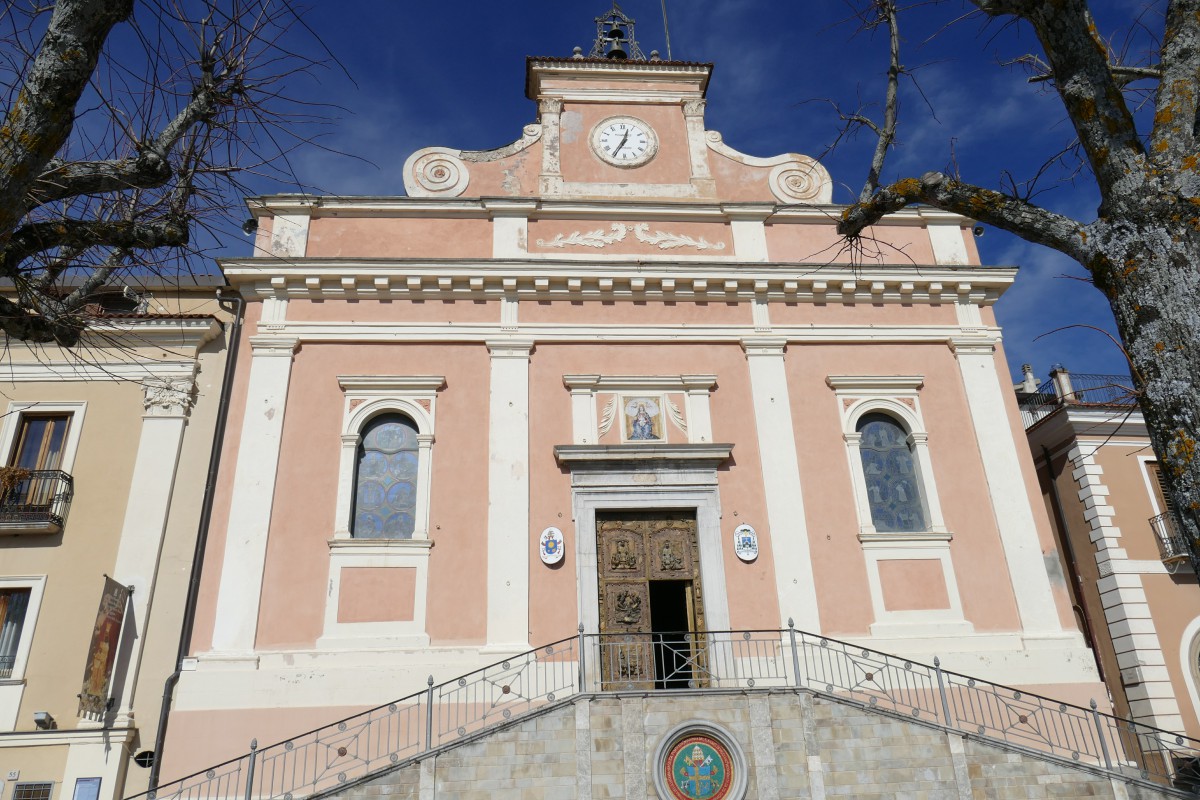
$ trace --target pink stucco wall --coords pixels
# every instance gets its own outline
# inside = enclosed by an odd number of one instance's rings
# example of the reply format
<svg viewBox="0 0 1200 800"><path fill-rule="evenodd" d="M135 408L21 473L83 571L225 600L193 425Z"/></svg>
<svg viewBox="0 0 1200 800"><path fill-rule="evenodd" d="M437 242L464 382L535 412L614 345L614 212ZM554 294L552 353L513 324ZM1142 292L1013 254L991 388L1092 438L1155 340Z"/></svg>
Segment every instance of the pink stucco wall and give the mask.
<svg viewBox="0 0 1200 800"><path fill-rule="evenodd" d="M867 568L857 535L858 523L837 398L825 382L827 375L924 375L919 397L932 466L946 524L954 537L949 546L966 617L980 631L1019 630L1015 601L993 514L979 512L990 507L986 478L957 364L945 343L911 345L837 345L789 346L787 364L798 453L823 627L833 634L862 635L874 620L865 593Z"/></svg>
<svg viewBox="0 0 1200 800"><path fill-rule="evenodd" d="M949 597L941 562L933 559L906 559L880 562L879 566L880 580L885 608L889 611L949 609L950 605Z"/></svg>
<svg viewBox="0 0 1200 800"><path fill-rule="evenodd" d="M404 374L446 376L446 386L437 396L438 429L431 484L430 536L434 544L430 557L427 609L429 635L436 643L477 642L483 637L486 618L486 527L479 522L487 518L487 462L479 456L479 442L487 442L487 393L479 391L479 377L488 373L488 350L482 345L308 344L297 354L293 368L280 455L275 504L269 533L257 642L260 649L311 648L322 632L329 564L328 542L333 533L343 396L336 379L340 375Z"/></svg>
<svg viewBox="0 0 1200 800"><path fill-rule="evenodd" d="M918 265L931 265L935 263L927 230L917 225L881 225L869 228L864 232L861 249L851 249L836 230L837 219L832 217L827 225L767 221L766 232L770 260L846 264L852 263L871 264L884 263Z"/></svg>
<svg viewBox="0 0 1200 800"><path fill-rule="evenodd" d="M492 255L490 223L486 218L373 217L319 216L311 220L306 256L312 258L334 257L485 258Z"/></svg>

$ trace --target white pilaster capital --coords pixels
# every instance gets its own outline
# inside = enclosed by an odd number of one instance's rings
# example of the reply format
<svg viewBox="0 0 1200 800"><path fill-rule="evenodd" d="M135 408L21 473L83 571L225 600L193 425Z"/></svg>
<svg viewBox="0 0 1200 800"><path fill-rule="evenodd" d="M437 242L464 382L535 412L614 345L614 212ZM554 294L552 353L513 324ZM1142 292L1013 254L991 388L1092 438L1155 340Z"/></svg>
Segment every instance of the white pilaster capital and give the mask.
<svg viewBox="0 0 1200 800"><path fill-rule="evenodd" d="M690 394L708 394L716 384L716 376L710 374L706 375L681 375L680 380L685 390Z"/></svg>
<svg viewBox="0 0 1200 800"><path fill-rule="evenodd" d="M683 114L687 117L703 116L706 104L705 99L688 99L683 101Z"/></svg>
<svg viewBox="0 0 1200 800"><path fill-rule="evenodd" d="M918 445L923 446L928 444L928 434L924 432L914 432L909 434L908 439L908 444L911 446L916 446Z"/></svg>
<svg viewBox="0 0 1200 800"><path fill-rule="evenodd" d="M843 436L844 441L849 445L856 448L861 446L862 434L858 432L852 433L844 433Z"/></svg>
<svg viewBox="0 0 1200 800"><path fill-rule="evenodd" d="M481 201L482 206L489 212L490 217L510 217L527 218L538 208L538 203L532 200L512 198L486 198Z"/></svg>
<svg viewBox="0 0 1200 800"><path fill-rule="evenodd" d="M755 221L760 222L764 221L775 213L775 205L768 203L721 203L721 209L726 218L732 221L734 220Z"/></svg>
<svg viewBox="0 0 1200 800"><path fill-rule="evenodd" d="M538 100L538 109L540 114L547 114L556 115L561 114L563 106L563 100L560 98L543 97Z"/></svg>
<svg viewBox="0 0 1200 800"><path fill-rule="evenodd" d="M782 358L787 344L787 339L780 337L743 339L741 343L747 357L771 357Z"/></svg>
<svg viewBox="0 0 1200 800"><path fill-rule="evenodd" d="M968 336L966 337L950 337L949 342L950 349L957 355L969 355L990 356L994 354L996 349L997 339L992 337Z"/></svg>
<svg viewBox="0 0 1200 800"><path fill-rule="evenodd" d="M431 447L435 440L435 434L431 433L423 434L419 433L416 437L419 448L427 449Z"/></svg>
<svg viewBox="0 0 1200 800"><path fill-rule="evenodd" d="M492 359L507 358L528 360L534 347L534 342L530 340L494 340L485 342Z"/></svg>
<svg viewBox="0 0 1200 800"><path fill-rule="evenodd" d="M194 403L195 381L191 376L181 377L150 378L143 381L145 417L187 417Z"/></svg>
<svg viewBox="0 0 1200 800"><path fill-rule="evenodd" d="M601 375L564 375L563 380L564 386L570 391L572 395L589 395L595 391L601 379Z"/></svg>
<svg viewBox="0 0 1200 800"><path fill-rule="evenodd" d="M282 337L270 335L256 335L249 338L253 358L268 357L293 357L299 346L299 339L295 337Z"/></svg>
<svg viewBox="0 0 1200 800"><path fill-rule="evenodd" d="M360 437L358 433L351 433L341 435L341 441L344 446L355 446L358 444Z"/></svg>

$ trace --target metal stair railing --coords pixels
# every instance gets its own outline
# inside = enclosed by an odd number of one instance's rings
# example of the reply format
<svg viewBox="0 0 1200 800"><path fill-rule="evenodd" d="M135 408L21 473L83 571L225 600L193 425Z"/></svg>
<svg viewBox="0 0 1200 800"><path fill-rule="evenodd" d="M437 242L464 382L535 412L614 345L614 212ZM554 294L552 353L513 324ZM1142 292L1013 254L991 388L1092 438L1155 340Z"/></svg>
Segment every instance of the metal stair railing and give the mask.
<svg viewBox="0 0 1200 800"><path fill-rule="evenodd" d="M291 800L326 794L380 771L479 736L491 729L576 696L627 691L804 690L1031 753L1082 765L1128 780L1186 792L1200 791L1200 741L1098 711L1095 701L1087 709L943 669L938 658L930 665L789 627L785 630L710 631L670 634L583 634L579 633L436 685L431 675L425 690L263 748L252 742L250 753L134 796L131 800Z"/></svg>

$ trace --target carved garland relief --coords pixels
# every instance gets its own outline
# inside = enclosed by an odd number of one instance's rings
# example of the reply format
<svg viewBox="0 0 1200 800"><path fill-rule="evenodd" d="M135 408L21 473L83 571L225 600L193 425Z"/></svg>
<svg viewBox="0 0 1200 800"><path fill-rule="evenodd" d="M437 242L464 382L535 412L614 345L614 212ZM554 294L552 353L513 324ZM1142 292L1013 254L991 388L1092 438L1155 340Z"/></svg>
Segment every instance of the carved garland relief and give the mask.
<svg viewBox="0 0 1200 800"><path fill-rule="evenodd" d="M608 233L602 228L590 231L576 231L569 234L557 234L552 240L538 239L537 245L543 247L564 248L568 246L580 246L596 248L602 248L625 240L631 230L637 240L664 250L686 247L690 247L700 250L723 250L727 245L723 242L710 243L703 237L695 237L663 231L650 231L649 223L639 223L628 225L618 222L611 225Z"/></svg>

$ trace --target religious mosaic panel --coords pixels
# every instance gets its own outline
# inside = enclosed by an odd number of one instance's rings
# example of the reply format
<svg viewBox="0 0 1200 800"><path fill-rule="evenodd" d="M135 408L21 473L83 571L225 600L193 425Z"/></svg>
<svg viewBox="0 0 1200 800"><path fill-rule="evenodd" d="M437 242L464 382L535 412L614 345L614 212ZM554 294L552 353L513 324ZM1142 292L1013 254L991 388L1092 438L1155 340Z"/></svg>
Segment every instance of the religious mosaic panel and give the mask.
<svg viewBox="0 0 1200 800"><path fill-rule="evenodd" d="M727 731L712 724L696 721L682 724L662 739L656 750L654 765L654 784L659 797L665 800L739 800L744 796L748 783L745 759Z"/></svg>
<svg viewBox="0 0 1200 800"><path fill-rule="evenodd" d="M621 404L623 408L625 440L629 442L653 442L665 440L663 425L663 399L661 395L645 396L621 396Z"/></svg>

